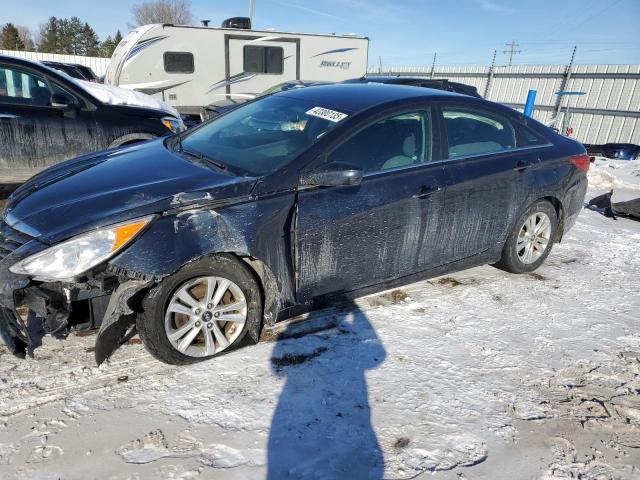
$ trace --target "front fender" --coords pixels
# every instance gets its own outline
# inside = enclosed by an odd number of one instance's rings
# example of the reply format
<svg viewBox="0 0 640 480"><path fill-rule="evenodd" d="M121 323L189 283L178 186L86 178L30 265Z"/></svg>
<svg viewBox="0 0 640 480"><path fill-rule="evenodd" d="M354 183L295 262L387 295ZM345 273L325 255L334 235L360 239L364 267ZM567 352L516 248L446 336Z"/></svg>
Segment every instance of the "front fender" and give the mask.
<svg viewBox="0 0 640 480"><path fill-rule="evenodd" d="M295 196L292 192L249 201L221 208L199 207L164 215L154 221L145 233L121 254L110 261L111 267L124 272L134 278L153 276L157 281L176 272L183 266L202 257L219 253L232 253L247 260L261 280L265 295L265 320L270 324L279 310L295 304L293 249L291 245L293 234L292 228ZM262 273L255 265L265 266Z"/></svg>

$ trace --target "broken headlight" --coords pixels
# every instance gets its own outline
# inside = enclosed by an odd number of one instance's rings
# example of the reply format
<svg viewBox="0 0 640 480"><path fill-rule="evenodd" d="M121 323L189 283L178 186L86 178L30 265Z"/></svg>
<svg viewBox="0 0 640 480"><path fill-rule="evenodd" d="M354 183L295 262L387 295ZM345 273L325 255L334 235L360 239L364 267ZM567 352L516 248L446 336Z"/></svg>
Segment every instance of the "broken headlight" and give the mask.
<svg viewBox="0 0 640 480"><path fill-rule="evenodd" d="M17 274L29 275L38 280L51 281L69 280L85 272L108 259L129 244L144 228L152 220L153 216L142 218L98 229L75 237L31 256L11 266L10 271Z"/></svg>

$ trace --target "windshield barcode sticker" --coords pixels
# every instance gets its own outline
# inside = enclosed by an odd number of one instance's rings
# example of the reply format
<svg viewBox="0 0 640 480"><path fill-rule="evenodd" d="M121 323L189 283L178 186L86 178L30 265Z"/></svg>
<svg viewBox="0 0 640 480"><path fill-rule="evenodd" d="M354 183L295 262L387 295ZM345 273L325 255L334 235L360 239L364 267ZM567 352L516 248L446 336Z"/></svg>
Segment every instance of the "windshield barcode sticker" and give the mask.
<svg viewBox="0 0 640 480"><path fill-rule="evenodd" d="M340 112L321 107L314 107L306 112L307 115L318 117L333 122L338 122L348 116L348 115Z"/></svg>

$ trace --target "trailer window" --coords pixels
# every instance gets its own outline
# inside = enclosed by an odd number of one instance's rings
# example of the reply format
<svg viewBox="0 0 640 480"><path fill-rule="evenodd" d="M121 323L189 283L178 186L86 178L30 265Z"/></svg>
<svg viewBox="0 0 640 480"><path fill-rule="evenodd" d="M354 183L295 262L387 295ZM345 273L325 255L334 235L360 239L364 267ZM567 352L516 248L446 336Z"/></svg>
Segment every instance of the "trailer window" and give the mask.
<svg viewBox="0 0 640 480"><path fill-rule="evenodd" d="M192 53L188 52L164 52L164 68L166 73L185 73L189 74L194 73L194 57Z"/></svg>
<svg viewBox="0 0 640 480"><path fill-rule="evenodd" d="M275 74L283 74L283 47L267 47L251 45L244 46L244 63L243 68L244 72L254 73Z"/></svg>

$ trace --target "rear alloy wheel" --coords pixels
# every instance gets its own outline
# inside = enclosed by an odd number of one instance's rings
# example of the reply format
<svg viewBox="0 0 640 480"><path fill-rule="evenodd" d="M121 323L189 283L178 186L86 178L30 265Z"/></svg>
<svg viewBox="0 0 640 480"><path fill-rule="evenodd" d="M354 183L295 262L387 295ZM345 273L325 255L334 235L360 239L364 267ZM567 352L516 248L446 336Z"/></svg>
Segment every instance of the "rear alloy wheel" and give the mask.
<svg viewBox="0 0 640 480"><path fill-rule="evenodd" d="M557 234L558 223L555 208L548 201L542 200L530 206L521 216L506 241L502 253L502 258L495 266L512 273L527 273L536 270L544 261L550 253Z"/></svg>
<svg viewBox="0 0 640 480"><path fill-rule="evenodd" d="M148 351L159 360L171 364L189 364L207 359L238 346L249 330L257 340L262 322L262 296L256 277L245 263L228 254L220 254L190 263L174 274L164 279L149 291L142 303L143 311L138 316L136 323L140 337Z"/></svg>
<svg viewBox="0 0 640 480"><path fill-rule="evenodd" d="M224 350L236 341L243 331L247 316L246 298L239 286L226 278L209 276L197 278L186 282L172 295L165 313L165 331L169 340L175 349L186 355L194 357L204 357L211 356Z"/></svg>
<svg viewBox="0 0 640 480"><path fill-rule="evenodd" d="M529 216L522 226L518 235L515 248L519 259L524 264L528 265L537 261L546 251L551 238L551 222L548 216L542 212L537 212Z"/></svg>

